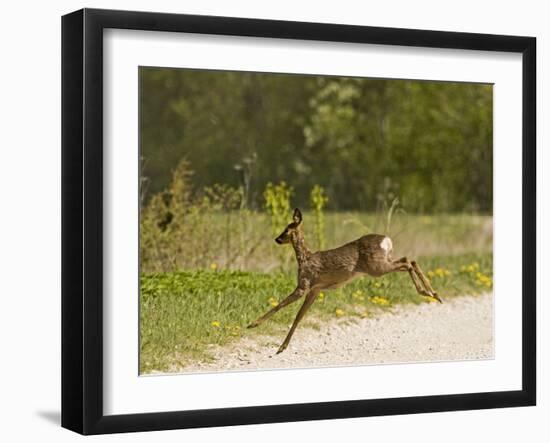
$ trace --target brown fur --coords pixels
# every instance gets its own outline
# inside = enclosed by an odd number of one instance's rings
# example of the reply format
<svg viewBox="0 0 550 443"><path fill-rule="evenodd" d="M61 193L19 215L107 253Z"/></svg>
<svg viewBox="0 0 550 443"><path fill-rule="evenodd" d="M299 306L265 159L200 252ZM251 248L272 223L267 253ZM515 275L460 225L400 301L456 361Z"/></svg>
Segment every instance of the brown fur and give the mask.
<svg viewBox="0 0 550 443"><path fill-rule="evenodd" d="M296 289L276 306L247 327L251 328L257 326L284 307L305 296L305 300L296 317L286 338L276 353L279 353L286 349L297 326L321 290L335 289L344 285L353 279L363 274L367 274L376 277L392 272L401 271L408 272L419 294L441 300L433 289L416 262L410 261L405 257L395 260L391 259L391 241L387 236L376 234L369 234L337 248L323 251L311 252L306 245L301 229L302 215L299 210L295 209L292 223L287 226L280 236L274 240L279 244L291 243L295 251L298 267L298 280Z"/></svg>

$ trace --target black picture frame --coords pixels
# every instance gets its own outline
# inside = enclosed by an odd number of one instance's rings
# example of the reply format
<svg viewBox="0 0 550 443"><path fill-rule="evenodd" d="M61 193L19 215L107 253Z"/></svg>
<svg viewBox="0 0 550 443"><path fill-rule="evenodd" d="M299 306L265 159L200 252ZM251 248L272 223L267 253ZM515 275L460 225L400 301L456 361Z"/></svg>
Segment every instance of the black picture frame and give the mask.
<svg viewBox="0 0 550 443"><path fill-rule="evenodd" d="M63 16L62 21L62 426L83 434L95 434L310 420L494 408L536 405L536 108L536 38L526 37L387 28L159 13L84 9ZM262 406L121 415L103 415L103 301L102 297L103 271L103 146L103 31L108 28L307 40L362 43L432 48L447 48L522 53L523 80L522 115L523 201L522 272L522 389L514 391L466 393L462 394Z"/></svg>

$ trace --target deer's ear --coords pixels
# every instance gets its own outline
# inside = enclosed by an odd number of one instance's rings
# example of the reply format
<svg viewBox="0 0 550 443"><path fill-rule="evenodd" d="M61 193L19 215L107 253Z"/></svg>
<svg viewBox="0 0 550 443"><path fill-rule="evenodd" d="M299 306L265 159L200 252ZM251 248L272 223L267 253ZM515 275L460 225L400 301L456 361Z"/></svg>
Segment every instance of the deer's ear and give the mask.
<svg viewBox="0 0 550 443"><path fill-rule="evenodd" d="M297 208L294 210L293 219L294 223L299 224L302 222L302 215L301 211Z"/></svg>

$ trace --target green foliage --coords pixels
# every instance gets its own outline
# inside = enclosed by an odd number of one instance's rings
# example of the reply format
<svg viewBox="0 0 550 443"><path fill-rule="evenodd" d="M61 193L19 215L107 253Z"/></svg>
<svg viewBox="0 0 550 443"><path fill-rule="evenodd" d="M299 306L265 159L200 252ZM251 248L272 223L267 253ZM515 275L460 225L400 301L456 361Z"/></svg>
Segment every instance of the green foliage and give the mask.
<svg viewBox="0 0 550 443"><path fill-rule="evenodd" d="M290 199L293 192L293 188L289 186L283 181L278 184L274 185L270 182L267 183L265 190L263 194L264 198L264 206L271 220L271 233L277 237L288 224L291 208ZM274 252L272 243L269 249L271 252L270 256L279 263L278 268L287 269L292 259L292 253L288 248L278 247Z"/></svg>
<svg viewBox="0 0 550 443"><path fill-rule="evenodd" d="M192 189L188 178L193 175L184 163L175 168L172 184L165 191L156 194L142 207L140 223L140 264L142 272L165 272L186 269L214 268L267 272L278 270L295 270L292 247L276 245L273 240L291 220L290 190L287 185L271 185L266 191L269 213L241 209L242 189L221 185L216 185L199 190ZM312 248L321 244L323 249L337 247L370 232L391 234L396 254L418 257L429 255L456 255L471 252L490 252L492 248L492 216L451 215L423 216L403 213L395 199L386 210L375 213L355 212L325 212L326 197L321 187L314 189L315 202L311 211L303 211L304 220L302 226L306 241Z"/></svg>
<svg viewBox="0 0 550 443"><path fill-rule="evenodd" d="M222 256L224 265L246 265L246 261L255 236L249 234L251 226L248 220L251 216L250 211L240 209L243 196L242 189L218 184L204 188L197 192L192 189L190 179L193 175L186 160L182 160L172 173L172 180L168 188L164 191L153 195L149 203L142 207L140 225L140 263L142 271L153 272L163 272L186 268L208 267L214 265L218 266ZM215 217L216 223L211 222Z"/></svg>
<svg viewBox="0 0 550 443"><path fill-rule="evenodd" d="M147 204L141 208L140 227L140 264L142 268L158 271L166 271L174 268L180 254L179 241L189 230L187 228L193 217L193 211L189 210L191 203L191 181L192 173L186 160L182 160L172 172L170 186L164 192L155 194Z"/></svg>
<svg viewBox="0 0 550 443"><path fill-rule="evenodd" d="M246 326L288 295L295 288L295 275L274 273L269 274L223 270L210 271L201 270L154 274L142 274L140 281L140 371L144 373L181 368L195 360L209 360L208 346L215 344L223 345L245 335L276 333L282 340L301 303L296 303L282 310L259 328L248 330ZM426 303L430 300L418 295L407 273L394 273L376 279L367 277L356 280L341 289L320 294L301 327L313 326L321 319L342 317L350 321L367 316L375 316L397 304L404 303ZM418 263L430 277L432 284L444 301L454 296L468 294L475 295L492 289L492 254L466 254L466 255L425 258Z"/></svg>
<svg viewBox="0 0 550 443"><path fill-rule="evenodd" d="M382 208L383 203L398 198L408 213L478 212L492 213L492 85L461 83L233 72L154 68L140 68L140 148L146 162L148 199L170 186L170 170L185 157L196 172L190 179L194 189L201 190L218 182L245 192L242 206L254 210L261 208L264 200L262 193L268 182L277 183L283 181L292 185L294 204L306 208L311 188L318 183L331 197L331 209L336 211L349 210L373 212Z"/></svg>
<svg viewBox="0 0 550 443"><path fill-rule="evenodd" d="M328 199L323 188L316 184L312 189L310 193L310 204L314 216L315 236L318 250L325 249L326 245L325 226L324 209L328 201Z"/></svg>
<svg viewBox="0 0 550 443"><path fill-rule="evenodd" d="M267 185L263 194L265 202L265 208L269 215L271 220L272 233L275 235L279 234L282 230L289 222L289 215L291 210L290 199L293 189L283 181L276 185L273 185L270 181Z"/></svg>
<svg viewBox="0 0 550 443"><path fill-rule="evenodd" d="M338 203L356 208L360 203L370 208L378 207L383 200L398 197L410 212L488 211L492 210L492 85L343 78L336 78L320 82L320 87L310 102L313 115L304 129L306 144L315 155L311 175L321 175L336 165L343 173L331 175L327 187L331 195L338 195ZM361 202L351 203L355 197L362 198Z"/></svg>

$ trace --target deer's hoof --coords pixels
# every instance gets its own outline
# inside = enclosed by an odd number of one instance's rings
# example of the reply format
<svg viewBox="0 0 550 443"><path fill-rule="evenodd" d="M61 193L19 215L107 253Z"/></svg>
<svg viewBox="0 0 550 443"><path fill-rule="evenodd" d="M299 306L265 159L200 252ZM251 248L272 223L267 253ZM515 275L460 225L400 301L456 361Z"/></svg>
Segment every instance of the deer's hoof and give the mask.
<svg viewBox="0 0 550 443"><path fill-rule="evenodd" d="M438 303L443 303L441 299L438 295L438 294L434 292L432 296L438 301L440 302Z"/></svg>
<svg viewBox="0 0 550 443"><path fill-rule="evenodd" d="M277 351L276 354L280 354L281 353L286 349L287 345L281 345Z"/></svg>
<svg viewBox="0 0 550 443"><path fill-rule="evenodd" d="M256 322L254 322L250 324L247 326L247 330L248 329L254 328L258 326L258 323Z"/></svg>

